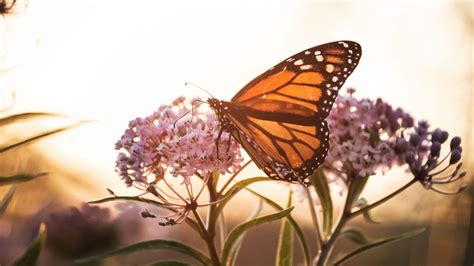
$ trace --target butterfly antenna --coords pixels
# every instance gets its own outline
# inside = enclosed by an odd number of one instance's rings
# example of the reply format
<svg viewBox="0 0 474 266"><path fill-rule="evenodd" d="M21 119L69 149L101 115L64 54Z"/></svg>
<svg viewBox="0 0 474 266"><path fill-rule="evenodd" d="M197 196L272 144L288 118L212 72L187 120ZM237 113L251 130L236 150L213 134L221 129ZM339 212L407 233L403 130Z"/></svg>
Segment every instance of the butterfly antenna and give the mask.
<svg viewBox="0 0 474 266"><path fill-rule="evenodd" d="M186 112L173 123L173 127L175 128L176 127L176 123L190 113L194 113L194 109L197 108L204 103L206 103L200 100L194 100L192 103L192 109ZM201 103L196 106L194 106L194 102L197 102L195 101L200 101Z"/></svg>
<svg viewBox="0 0 474 266"><path fill-rule="evenodd" d="M186 86L190 85L191 86L195 87L202 90L212 97L213 98L215 98L210 92L201 87L196 85L196 84L190 82L186 82L185 85Z"/></svg>

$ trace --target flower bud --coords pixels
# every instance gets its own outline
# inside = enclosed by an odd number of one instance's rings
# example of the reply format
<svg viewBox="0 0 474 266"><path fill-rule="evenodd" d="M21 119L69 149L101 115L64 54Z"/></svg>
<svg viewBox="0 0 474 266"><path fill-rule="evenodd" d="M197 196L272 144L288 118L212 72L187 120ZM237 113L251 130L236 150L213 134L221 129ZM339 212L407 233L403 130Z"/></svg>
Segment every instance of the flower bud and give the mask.
<svg viewBox="0 0 474 266"><path fill-rule="evenodd" d="M435 157L439 157L441 148L441 144L438 142L433 142L431 146L430 153L431 151L431 156Z"/></svg>
<svg viewBox="0 0 474 266"><path fill-rule="evenodd" d="M420 143L420 136L418 134L414 133L413 132L410 136L410 137L409 141L412 146L418 146Z"/></svg>
<svg viewBox="0 0 474 266"><path fill-rule="evenodd" d="M451 154L450 159L450 164L454 164L458 162L461 158L461 151L458 149L454 149Z"/></svg>
<svg viewBox="0 0 474 266"><path fill-rule="evenodd" d="M403 117L402 122L402 126L405 127L412 127L414 124L414 119L409 115L407 114Z"/></svg>
<svg viewBox="0 0 474 266"><path fill-rule="evenodd" d="M406 152L408 144L406 140L402 138L400 138L396 141L395 148L395 152L400 154Z"/></svg>
<svg viewBox="0 0 474 266"><path fill-rule="evenodd" d="M156 216L148 211L149 210L146 210L141 212L141 216L144 218L156 218Z"/></svg>
<svg viewBox="0 0 474 266"><path fill-rule="evenodd" d="M438 128L436 130L432 132L432 141L436 141L442 143L444 143L447 139L449 135L448 132L442 130Z"/></svg>
<svg viewBox="0 0 474 266"><path fill-rule="evenodd" d="M415 154L412 152L408 152L405 157L405 161L409 164L411 164L415 162L416 158L415 159Z"/></svg>
<svg viewBox="0 0 474 266"><path fill-rule="evenodd" d="M461 138L457 136L455 138L454 136L451 140L450 145L451 150L455 149L456 148L460 147L461 142Z"/></svg>

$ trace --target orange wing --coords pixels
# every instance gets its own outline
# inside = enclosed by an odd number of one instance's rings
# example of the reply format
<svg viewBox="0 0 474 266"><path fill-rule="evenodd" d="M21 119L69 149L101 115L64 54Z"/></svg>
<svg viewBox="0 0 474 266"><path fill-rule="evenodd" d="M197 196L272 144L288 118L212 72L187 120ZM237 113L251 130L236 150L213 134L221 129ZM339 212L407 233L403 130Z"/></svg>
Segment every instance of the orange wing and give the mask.
<svg viewBox="0 0 474 266"><path fill-rule="evenodd" d="M317 125L299 125L288 123L256 119L251 117L242 117L238 113L230 112L228 116L235 129L230 132L236 140L240 143L260 169L262 169L270 178L285 180L293 182L305 182L304 179L311 174L319 165L323 163L328 151L329 143L329 131L326 121L323 121Z"/></svg>
<svg viewBox="0 0 474 266"><path fill-rule="evenodd" d="M357 65L361 56L361 46L353 41L339 41L314 47L299 53L285 60L264 73L253 80L234 96L230 102L224 102L223 108L233 127L230 132L242 145L256 164L272 178L292 181L305 182L305 178L313 173L324 161L329 148L329 130L327 124L324 120L329 113L340 88Z"/></svg>
<svg viewBox="0 0 474 266"><path fill-rule="evenodd" d="M328 115L340 88L358 64L361 54L361 46L353 41L339 41L314 47L299 53L285 60L256 78L249 83L233 97L231 101L247 110L257 112L271 112L277 114L299 115L303 117L321 121Z"/></svg>

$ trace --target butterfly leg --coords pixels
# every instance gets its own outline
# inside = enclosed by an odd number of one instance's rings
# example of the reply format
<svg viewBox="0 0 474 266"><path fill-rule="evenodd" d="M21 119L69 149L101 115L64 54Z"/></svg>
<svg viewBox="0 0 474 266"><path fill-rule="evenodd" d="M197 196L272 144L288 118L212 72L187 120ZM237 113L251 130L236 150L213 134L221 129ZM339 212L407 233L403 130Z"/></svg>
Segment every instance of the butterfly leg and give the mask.
<svg viewBox="0 0 474 266"><path fill-rule="evenodd" d="M217 156L217 160L219 160L219 141L221 137L224 130L222 127L219 131L218 136L216 140L215 146L216 145Z"/></svg>
<svg viewBox="0 0 474 266"><path fill-rule="evenodd" d="M227 144L228 144L227 147L226 153L228 154L230 150L231 143L232 137L232 136L229 132L229 136Z"/></svg>

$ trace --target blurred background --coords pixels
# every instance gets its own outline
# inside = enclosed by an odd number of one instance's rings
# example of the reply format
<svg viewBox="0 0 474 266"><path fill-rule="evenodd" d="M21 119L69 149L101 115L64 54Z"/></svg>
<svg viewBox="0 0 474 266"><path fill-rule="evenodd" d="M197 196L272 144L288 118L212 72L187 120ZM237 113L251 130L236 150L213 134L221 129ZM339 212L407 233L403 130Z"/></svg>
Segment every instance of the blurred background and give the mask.
<svg viewBox="0 0 474 266"><path fill-rule="evenodd" d="M426 119L435 127L439 127L463 138L464 164L468 171L465 183L470 183L473 171L473 116L472 61L474 9L471 2L441 1L437 2L313 1L288 2L262 1L223 2L197 1L74 1L30 0L24 10L0 18L0 106L9 106L11 92L17 93L14 106L3 114L37 111L63 114L76 119L96 121L0 155L0 176L20 172L48 172L48 175L21 185L0 222L0 265L18 256L33 237L40 221L47 221L50 233L47 248L39 260L44 265L65 264L75 258L144 240L157 238L182 239L204 249L204 245L197 236L189 235L187 225L163 228L138 216L143 206L128 203L87 206L84 202L108 196L107 187L117 194L132 195L137 192L127 188L114 171L116 155L114 144L132 118L149 115L161 104L167 104L179 95L207 97L201 90L184 85L188 80L206 89L219 99L229 99L246 83L281 60L306 48L337 40L354 40L362 45L363 55L359 65L344 86L356 88L358 97L382 98L396 107L401 107L419 119ZM389 246L352 261L347 265L473 265L474 230L470 228L472 187L455 196L441 196L416 185L373 212L383 224L370 226L369 237L377 238L425 226L428 230L416 238ZM242 265L273 265L279 223L273 223L249 234L238 261ZM372 202L405 183L409 178L402 170L372 178L364 194ZM68 123L67 119L50 119L41 123L0 129L0 142L48 127ZM256 200L244 192L234 200L226 214L228 223L234 225L253 210L239 207L253 205ZM112 258L109 262L138 263L145 258L176 257L176 253L150 252L133 257ZM296 203L296 219L302 223L309 239L314 240L305 203ZM255 189L281 203L285 202L286 190L278 186L256 186ZM92 232L86 236L77 233L75 244L68 245L63 233L73 229ZM254 166L243 173L248 176L261 175ZM297 252L295 262L302 263L302 256ZM8 189L0 186L0 195L4 195ZM363 224L362 219L353 222Z"/></svg>

